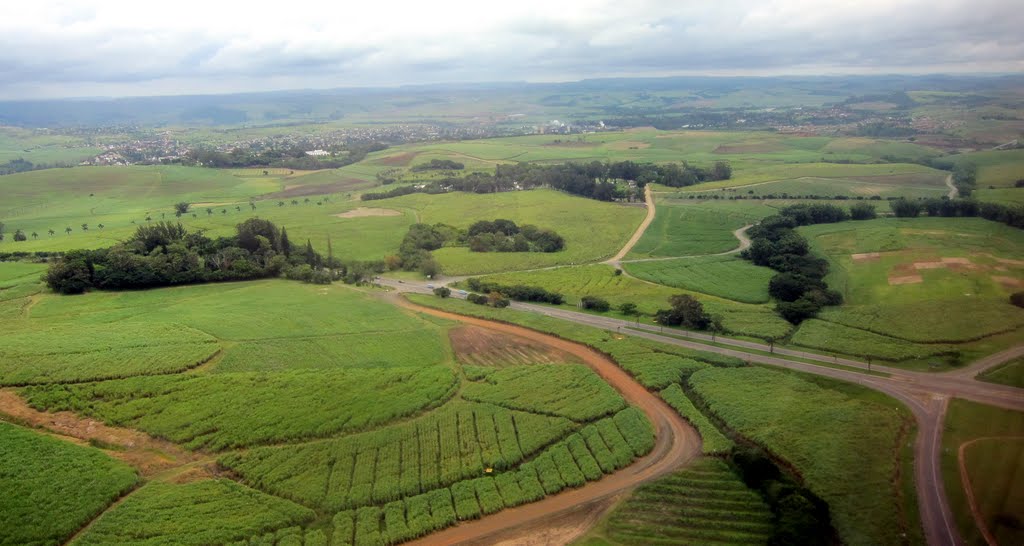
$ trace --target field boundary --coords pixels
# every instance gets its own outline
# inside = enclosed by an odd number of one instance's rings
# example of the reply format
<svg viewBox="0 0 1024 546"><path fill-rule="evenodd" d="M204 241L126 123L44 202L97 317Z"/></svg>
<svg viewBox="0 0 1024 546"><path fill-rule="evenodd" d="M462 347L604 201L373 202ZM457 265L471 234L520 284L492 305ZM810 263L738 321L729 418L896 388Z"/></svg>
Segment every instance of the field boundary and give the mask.
<svg viewBox="0 0 1024 546"><path fill-rule="evenodd" d="M1004 440L1009 439L1024 440L1024 436L991 436L977 438L967 441L961 444L958 449L957 458L958 468L963 489L974 521L986 542L990 546L998 546L998 543L988 528L978 505L966 466L965 457L966 449L977 442L992 440Z"/></svg>

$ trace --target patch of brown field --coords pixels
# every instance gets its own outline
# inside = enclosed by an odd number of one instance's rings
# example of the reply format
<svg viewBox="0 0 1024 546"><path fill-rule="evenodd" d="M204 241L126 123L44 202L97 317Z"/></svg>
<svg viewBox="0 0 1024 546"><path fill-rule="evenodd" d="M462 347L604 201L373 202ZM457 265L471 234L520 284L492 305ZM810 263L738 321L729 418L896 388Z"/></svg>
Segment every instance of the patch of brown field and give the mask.
<svg viewBox="0 0 1024 546"><path fill-rule="evenodd" d="M971 261L967 258L959 257L942 257L941 259L942 263L948 264L952 264L973 265Z"/></svg>
<svg viewBox="0 0 1024 546"><path fill-rule="evenodd" d="M881 258L881 253L877 252L871 252L865 253L852 254L851 257L855 262L868 261L876 261Z"/></svg>
<svg viewBox="0 0 1024 546"><path fill-rule="evenodd" d="M340 218L378 217L385 217L400 216L404 213L392 209L360 207L343 213L333 215Z"/></svg>
<svg viewBox="0 0 1024 546"><path fill-rule="evenodd" d="M713 150L713 153L722 154L762 153L768 153L782 150L782 147L775 143L766 142L762 143L748 143L726 144L720 145Z"/></svg>
<svg viewBox="0 0 1024 546"><path fill-rule="evenodd" d="M475 326L466 325L450 330L449 337L457 359L464 364L502 367L514 365L548 363L580 363L580 359L572 354L545 344L514 335Z"/></svg>
<svg viewBox="0 0 1024 546"><path fill-rule="evenodd" d="M403 153L385 157L375 160L371 163L381 165L398 167L399 166L408 166L411 162L420 152L406 152Z"/></svg>
<svg viewBox="0 0 1024 546"><path fill-rule="evenodd" d="M905 276L888 276L888 284L892 285L915 284L923 282L923 278L919 275L909 275Z"/></svg>
<svg viewBox="0 0 1024 546"><path fill-rule="evenodd" d="M992 276L991 279L1007 288L1016 288L1024 286L1024 282L1020 279L1012 277L1002 276Z"/></svg>
<svg viewBox="0 0 1024 546"><path fill-rule="evenodd" d="M919 270L934 269L938 269L947 267L947 263L941 262L915 262L913 265L914 269Z"/></svg>
<svg viewBox="0 0 1024 546"><path fill-rule="evenodd" d="M890 188L883 186L861 185L853 186L849 188L852 193L860 195L877 195Z"/></svg>
<svg viewBox="0 0 1024 546"><path fill-rule="evenodd" d="M368 184L365 180L353 178L347 178L342 180L325 184L314 185L310 184L299 184L287 186L285 190L263 195L262 198L267 199L278 199L330 194L348 191L360 185Z"/></svg>
<svg viewBox="0 0 1024 546"><path fill-rule="evenodd" d="M1020 266L1024 266L1024 260L1019 260L999 258L995 258L996 261L1002 264L1009 265Z"/></svg>
<svg viewBox="0 0 1024 546"><path fill-rule="evenodd" d="M909 276L917 274L917 269L915 268L913 263L904 263L893 266L890 270L889 276Z"/></svg>
<svg viewBox="0 0 1024 546"><path fill-rule="evenodd" d="M180 473L175 475L166 481L174 484L185 484L218 477L218 473L214 464L207 464L199 466L190 467Z"/></svg>
<svg viewBox="0 0 1024 546"><path fill-rule="evenodd" d="M650 144L648 142L625 140L613 142L607 145L607 149L616 150L643 149L650 148Z"/></svg>
<svg viewBox="0 0 1024 546"><path fill-rule="evenodd" d="M195 212L197 208L212 207L222 207L231 205L232 206L236 204L236 202L225 202L221 203L207 202L203 202L201 203L195 203L191 204L190 212Z"/></svg>
<svg viewBox="0 0 1024 546"><path fill-rule="evenodd" d="M993 269L1000 272L1007 272L1008 270L1009 269L1004 266L1000 266L995 266Z"/></svg>
<svg viewBox="0 0 1024 546"><path fill-rule="evenodd" d="M906 228L899 229L901 233L911 235L935 235L946 236L951 234L950 232L942 230L926 230Z"/></svg>
<svg viewBox="0 0 1024 546"><path fill-rule="evenodd" d="M152 437L140 431L126 428L109 426L99 421L81 417L71 412L42 412L31 407L12 390L0 390L0 412L13 417L15 421L42 428L55 434L70 439L94 443L102 447L112 447L106 452L111 456L119 459L137 468L143 476L151 476L160 472L199 459L199 455L185 450L173 443Z"/></svg>

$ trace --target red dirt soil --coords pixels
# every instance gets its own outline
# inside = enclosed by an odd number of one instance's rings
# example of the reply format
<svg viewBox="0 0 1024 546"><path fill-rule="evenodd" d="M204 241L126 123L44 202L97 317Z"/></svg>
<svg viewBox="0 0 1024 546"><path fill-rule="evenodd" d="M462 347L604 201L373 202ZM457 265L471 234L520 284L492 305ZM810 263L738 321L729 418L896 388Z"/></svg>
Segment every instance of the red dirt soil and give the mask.
<svg viewBox="0 0 1024 546"><path fill-rule="evenodd" d="M696 430L660 399L641 385L607 356L583 345L525 328L456 314L416 305L402 298L395 298L396 304L419 312L535 341L575 355L618 391L631 404L641 409L654 425L656 436L655 446L652 451L629 466L598 481L548 497L537 502L510 509L471 522L467 522L406 544L421 546L494 543L495 537L515 531L518 536L523 530L549 530L551 518L583 510L592 503L631 489L640 484L666 475L691 461L701 454L701 440ZM546 544L550 542L537 541L537 535L531 531L526 531L534 540L516 544Z"/></svg>
<svg viewBox="0 0 1024 546"><path fill-rule="evenodd" d="M476 326L467 325L450 330L449 337L457 359L464 364L502 367L510 365L552 363L577 363L582 362L578 357L568 352L554 348L549 345L506 333Z"/></svg>

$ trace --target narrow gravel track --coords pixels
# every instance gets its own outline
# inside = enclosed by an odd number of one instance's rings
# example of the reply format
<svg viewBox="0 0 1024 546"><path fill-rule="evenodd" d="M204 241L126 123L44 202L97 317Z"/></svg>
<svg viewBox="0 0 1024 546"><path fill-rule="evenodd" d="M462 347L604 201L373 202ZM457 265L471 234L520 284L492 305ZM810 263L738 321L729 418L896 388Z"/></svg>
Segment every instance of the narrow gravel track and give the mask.
<svg viewBox="0 0 1024 546"><path fill-rule="evenodd" d="M626 468L579 488L565 491L537 502L506 510L438 532L408 544L421 546L439 544L450 545L486 542L488 538L513 528L527 526L554 516L609 497L674 471L700 455L701 451L701 439L696 430L660 399L638 383L612 360L600 353L582 345L522 327L459 315L416 305L404 299L394 298L397 304L418 312L515 335L543 343L575 355L618 391L628 403L642 410L655 427L656 441L652 451Z"/></svg>
<svg viewBox="0 0 1024 546"><path fill-rule="evenodd" d="M656 214L655 202L650 187L646 185L645 190L645 201L647 210L647 214L645 218L626 244L620 250L615 256L603 262L607 264L617 266L622 260L633 248L643 235L654 219Z"/></svg>

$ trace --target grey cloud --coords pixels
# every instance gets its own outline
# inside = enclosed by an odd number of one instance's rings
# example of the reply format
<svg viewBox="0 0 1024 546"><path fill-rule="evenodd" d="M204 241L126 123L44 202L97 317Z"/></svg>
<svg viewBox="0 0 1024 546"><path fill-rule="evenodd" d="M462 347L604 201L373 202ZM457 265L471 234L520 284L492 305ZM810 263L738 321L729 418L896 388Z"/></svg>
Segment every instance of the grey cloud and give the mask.
<svg viewBox="0 0 1024 546"><path fill-rule="evenodd" d="M188 92L189 85L206 91L213 80L225 91L246 90L240 86L259 78L287 81L293 86L410 84L442 81L552 79L630 73L635 75L727 71L769 71L782 74L813 66L834 72L879 67L923 71L936 67L1017 71L1024 67L1024 45L1020 39L1018 7L1013 0L949 0L864 3L861 10L835 10L826 3L786 0L772 3L744 0L723 0L709 7L680 2L600 3L578 13L512 16L482 30L468 24L442 32L411 30L405 33L371 32L362 40L345 39L344 26L314 19L267 39L258 28L179 28L149 24L135 29L122 21L109 24L89 6L62 11L46 21L0 30L0 97L13 98L44 93L71 97L92 84L107 84L120 95L159 92L159 81L174 81L168 92Z"/></svg>

